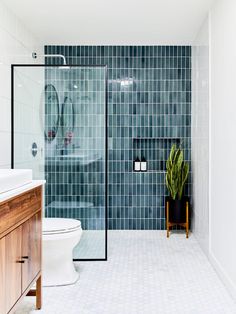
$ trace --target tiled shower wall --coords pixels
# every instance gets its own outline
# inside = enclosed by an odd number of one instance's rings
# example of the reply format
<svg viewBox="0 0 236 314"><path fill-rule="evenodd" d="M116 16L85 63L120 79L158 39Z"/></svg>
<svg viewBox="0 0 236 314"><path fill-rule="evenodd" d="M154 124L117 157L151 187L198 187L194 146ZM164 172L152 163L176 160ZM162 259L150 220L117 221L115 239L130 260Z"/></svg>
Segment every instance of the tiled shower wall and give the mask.
<svg viewBox="0 0 236 314"><path fill-rule="evenodd" d="M108 71L108 204L108 229L165 229L164 199L167 194L165 183L165 162L168 156L171 145L176 142L181 143L185 151L185 159L190 162L191 144L191 46L45 46L45 53L64 54L69 64L88 65L108 65ZM133 173L133 161L136 156L146 158L148 162L148 171L144 173ZM191 176L184 192L189 195L191 188ZM57 61L50 59L51 64Z"/></svg>

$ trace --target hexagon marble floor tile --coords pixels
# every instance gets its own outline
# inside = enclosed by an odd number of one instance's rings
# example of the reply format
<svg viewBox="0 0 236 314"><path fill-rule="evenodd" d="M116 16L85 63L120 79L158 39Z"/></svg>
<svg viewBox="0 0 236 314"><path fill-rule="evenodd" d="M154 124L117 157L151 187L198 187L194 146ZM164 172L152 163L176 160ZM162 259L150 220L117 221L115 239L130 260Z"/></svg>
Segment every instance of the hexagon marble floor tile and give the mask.
<svg viewBox="0 0 236 314"><path fill-rule="evenodd" d="M62 287L43 288L43 308L39 311L34 311L34 298L27 296L15 314L127 314L163 314L167 313L196 314L208 313L213 314L231 314L236 313L236 305L205 256L193 235L187 240L183 234L173 232L168 240L165 231L109 231L108 236L108 262L80 262L77 266L80 272L80 279L75 285Z"/></svg>

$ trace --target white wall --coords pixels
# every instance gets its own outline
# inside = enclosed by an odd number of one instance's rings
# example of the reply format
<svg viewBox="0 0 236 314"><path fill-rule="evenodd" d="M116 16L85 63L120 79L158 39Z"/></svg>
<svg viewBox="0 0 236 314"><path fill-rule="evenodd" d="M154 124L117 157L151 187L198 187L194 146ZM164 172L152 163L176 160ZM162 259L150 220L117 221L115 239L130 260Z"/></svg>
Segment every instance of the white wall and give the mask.
<svg viewBox="0 0 236 314"><path fill-rule="evenodd" d="M193 197L193 214L192 225L193 231L205 253L208 255L209 249L209 29L209 20L207 18L199 31L192 47L192 131L192 157L193 189L192 193Z"/></svg>
<svg viewBox="0 0 236 314"><path fill-rule="evenodd" d="M11 117L11 63L35 63L31 56L32 52L36 51L39 53L43 51L43 47L35 37L24 26L14 15L14 14L1 3L0 4L0 168L9 168L11 160L11 137L10 139ZM37 60L38 63L41 60Z"/></svg>
<svg viewBox="0 0 236 314"><path fill-rule="evenodd" d="M204 22L197 36L192 49L192 154L193 180L193 231L201 246L232 295L236 300L236 263L235 234L236 209L234 199L236 188L235 178L236 174L235 158L236 154L235 142L236 130L236 99L235 95L236 87L236 37L235 33L236 27L236 0L217 0L209 13L209 19ZM209 140L209 151L208 148L208 138Z"/></svg>
<svg viewBox="0 0 236 314"><path fill-rule="evenodd" d="M211 140L210 145L210 257L212 262L227 285L232 294L236 297L236 247L235 243L236 213L236 205L235 201L236 191L236 165L235 161L236 151L236 0L218 0L212 9L210 15L211 22L210 35L210 42L211 74L210 85L211 83L210 136Z"/></svg>

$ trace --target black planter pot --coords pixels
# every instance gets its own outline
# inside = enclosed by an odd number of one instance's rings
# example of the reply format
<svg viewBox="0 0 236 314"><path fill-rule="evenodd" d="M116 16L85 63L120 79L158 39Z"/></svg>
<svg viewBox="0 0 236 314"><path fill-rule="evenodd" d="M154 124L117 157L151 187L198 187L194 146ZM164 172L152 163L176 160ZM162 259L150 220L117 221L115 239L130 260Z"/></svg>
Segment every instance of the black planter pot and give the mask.
<svg viewBox="0 0 236 314"><path fill-rule="evenodd" d="M174 200L170 198L168 198L169 204L170 204L169 209L169 222L180 223L185 223L186 221L186 201L188 201L187 197L180 200Z"/></svg>

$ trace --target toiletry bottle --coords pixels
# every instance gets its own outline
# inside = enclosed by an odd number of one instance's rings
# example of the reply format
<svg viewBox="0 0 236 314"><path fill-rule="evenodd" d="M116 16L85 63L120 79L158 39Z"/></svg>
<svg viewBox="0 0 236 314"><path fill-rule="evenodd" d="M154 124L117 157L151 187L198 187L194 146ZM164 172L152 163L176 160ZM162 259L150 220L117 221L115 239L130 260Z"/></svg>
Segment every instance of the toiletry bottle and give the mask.
<svg viewBox="0 0 236 314"><path fill-rule="evenodd" d="M141 169L141 163L139 158L137 156L136 159L134 161L133 166L134 164L133 170L137 172L139 172Z"/></svg>
<svg viewBox="0 0 236 314"><path fill-rule="evenodd" d="M141 171L146 172L147 170L147 162L145 158L146 157L142 157L140 165Z"/></svg>

